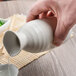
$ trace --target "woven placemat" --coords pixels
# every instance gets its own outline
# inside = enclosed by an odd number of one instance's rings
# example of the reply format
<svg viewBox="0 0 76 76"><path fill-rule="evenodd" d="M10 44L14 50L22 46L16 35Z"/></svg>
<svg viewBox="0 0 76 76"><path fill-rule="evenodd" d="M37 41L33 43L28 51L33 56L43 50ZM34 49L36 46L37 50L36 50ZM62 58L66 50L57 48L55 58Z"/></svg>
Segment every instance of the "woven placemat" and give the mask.
<svg viewBox="0 0 76 76"><path fill-rule="evenodd" d="M8 62L8 57L9 59L9 63L12 64L16 65L18 69L19 69L31 62L43 55L47 53L48 51L43 52L39 53L32 53L25 51L22 50L21 53L14 57L10 57L4 47L2 42L3 36L6 30L9 30L16 31L22 26L26 23L26 16L17 14L15 15L14 15L10 17L11 21L11 23L9 25L8 29L7 29L2 33L0 35L0 63L3 64L7 64Z"/></svg>

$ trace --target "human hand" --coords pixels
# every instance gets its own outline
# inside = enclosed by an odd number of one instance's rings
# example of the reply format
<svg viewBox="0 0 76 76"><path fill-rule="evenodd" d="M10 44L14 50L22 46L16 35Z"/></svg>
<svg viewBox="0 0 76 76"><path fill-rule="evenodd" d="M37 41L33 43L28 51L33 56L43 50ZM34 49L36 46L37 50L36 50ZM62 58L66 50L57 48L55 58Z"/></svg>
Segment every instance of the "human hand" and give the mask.
<svg viewBox="0 0 76 76"><path fill-rule="evenodd" d="M55 26L54 29L54 39L53 43L57 46L58 46L63 42L69 31L73 26L75 23L76 25L76 0L40 0L42 1L38 0L40 1L36 2L29 12L28 16L27 17L27 22L32 20L36 19L40 18L38 19L47 18L51 18L49 20L50 22L52 18L50 17L54 17L54 19L56 16L57 20L57 25L53 25ZM56 19L55 19L55 23L56 23ZM51 9L51 13L50 11Z"/></svg>

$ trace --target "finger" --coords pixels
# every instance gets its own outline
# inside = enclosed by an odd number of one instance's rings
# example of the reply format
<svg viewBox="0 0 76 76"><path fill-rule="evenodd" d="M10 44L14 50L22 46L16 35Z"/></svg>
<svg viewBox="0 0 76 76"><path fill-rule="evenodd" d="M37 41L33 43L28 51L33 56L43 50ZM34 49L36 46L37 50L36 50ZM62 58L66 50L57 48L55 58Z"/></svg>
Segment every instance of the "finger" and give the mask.
<svg viewBox="0 0 76 76"><path fill-rule="evenodd" d="M50 11L46 11L48 12L44 12L39 15L39 19L47 18L54 17L54 14Z"/></svg>
<svg viewBox="0 0 76 76"><path fill-rule="evenodd" d="M51 17L55 15L54 14L52 11L48 11L47 16L47 17Z"/></svg>
<svg viewBox="0 0 76 76"><path fill-rule="evenodd" d="M44 12L39 15L39 19L42 19L47 17L47 12L49 11L45 12Z"/></svg>
<svg viewBox="0 0 76 76"><path fill-rule="evenodd" d="M70 20L65 17L66 19L63 20L61 19L58 20L58 22L57 22L56 30L55 30L55 34L54 34L54 42L53 43L57 46L58 46L63 43L64 39L65 39L69 31L73 25L73 21L70 22ZM67 20L66 19L67 19Z"/></svg>
<svg viewBox="0 0 76 76"><path fill-rule="evenodd" d="M32 8L29 12L28 16L27 17L27 22L32 20L36 19L37 16L43 12L45 12L49 10L49 8L50 8L48 3L50 3L46 1L48 0L43 0L38 2L32 7Z"/></svg>

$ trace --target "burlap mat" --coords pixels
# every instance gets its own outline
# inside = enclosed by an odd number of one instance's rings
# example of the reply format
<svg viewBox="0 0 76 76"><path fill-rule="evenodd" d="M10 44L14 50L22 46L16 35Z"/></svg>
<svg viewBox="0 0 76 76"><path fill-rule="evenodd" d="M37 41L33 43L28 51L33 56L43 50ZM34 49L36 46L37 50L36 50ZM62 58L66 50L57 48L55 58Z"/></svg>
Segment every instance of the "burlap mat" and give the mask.
<svg viewBox="0 0 76 76"><path fill-rule="evenodd" d="M22 50L21 53L14 57L11 57L9 56L4 47L2 42L3 36L6 30L8 30L17 31L25 22L26 24L26 16L22 15L17 15L19 14L12 16L10 17L11 21L11 23L9 25L8 29L7 29L2 33L0 35L0 62L1 64L5 64L8 63L8 58L10 57L10 61L9 62L12 64L16 65L19 69L31 62L43 55L47 53L48 51L43 52L39 53L32 53L25 51Z"/></svg>

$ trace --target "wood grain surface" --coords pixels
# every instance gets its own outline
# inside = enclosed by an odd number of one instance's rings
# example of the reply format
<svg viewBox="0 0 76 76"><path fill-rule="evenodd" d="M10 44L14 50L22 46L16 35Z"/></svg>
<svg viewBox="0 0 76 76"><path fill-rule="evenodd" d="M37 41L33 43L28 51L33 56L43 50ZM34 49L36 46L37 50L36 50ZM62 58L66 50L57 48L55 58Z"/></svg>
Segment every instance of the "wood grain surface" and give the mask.
<svg viewBox="0 0 76 76"><path fill-rule="evenodd" d="M33 62L30 64L29 64L25 67L20 70L19 75L20 76L76 76L76 37L75 35L72 39L68 39L70 40L68 41L64 44L59 47L54 49L49 53L41 57L37 60ZM31 1L26 0L24 1L14 1L0 2L0 17L4 17L5 18L12 15L17 13L21 13L26 14L27 10L32 6L30 5L33 5L35 1L29 0ZM74 27L73 31L76 32L75 28Z"/></svg>

